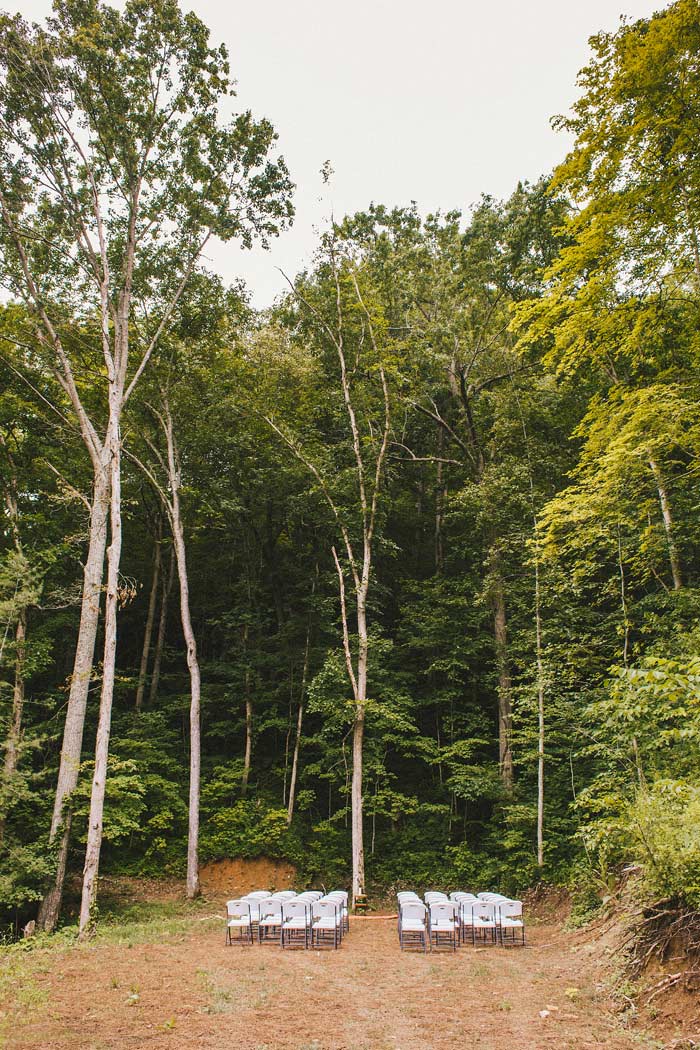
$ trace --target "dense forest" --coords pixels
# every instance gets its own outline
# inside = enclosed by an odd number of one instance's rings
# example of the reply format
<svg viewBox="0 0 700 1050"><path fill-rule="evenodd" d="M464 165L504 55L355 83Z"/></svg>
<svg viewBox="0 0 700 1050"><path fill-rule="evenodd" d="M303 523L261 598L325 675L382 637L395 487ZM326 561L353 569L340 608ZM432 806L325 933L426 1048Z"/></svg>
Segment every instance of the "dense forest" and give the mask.
<svg viewBox="0 0 700 1050"><path fill-rule="evenodd" d="M313 262L271 309L255 311L243 284L228 288L205 262L209 239L246 245L282 234L293 218L294 188L269 122L231 111L232 82L225 50L174 0L128 0L120 12L95 0L60 0L43 27L6 14L0 22L0 447L0 728L4 745L0 802L0 908L8 931L35 917L49 931L60 922L66 887L82 883L80 930L89 931L99 912L98 873L182 876L196 897L199 865L218 858L268 856L293 861L302 879L333 882L370 895L403 885L486 885L512 892L543 882L572 886L582 913L632 870L645 894L700 909L700 518L698 496L700 437L700 5L679 0L655 16L594 37L570 115L554 119L575 143L553 173L515 187L511 197L441 214L372 202L363 213L328 220Z"/></svg>

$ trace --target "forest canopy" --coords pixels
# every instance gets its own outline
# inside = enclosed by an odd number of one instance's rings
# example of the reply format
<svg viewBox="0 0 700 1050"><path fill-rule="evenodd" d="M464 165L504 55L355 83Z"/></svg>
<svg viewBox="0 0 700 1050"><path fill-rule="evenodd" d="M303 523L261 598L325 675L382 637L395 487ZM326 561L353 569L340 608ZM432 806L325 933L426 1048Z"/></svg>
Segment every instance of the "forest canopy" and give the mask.
<svg viewBox="0 0 700 1050"><path fill-rule="evenodd" d="M433 214L381 204L327 223L312 262L270 309L256 311L242 282L229 288L206 264L209 239L244 245L281 235L293 219L294 187L269 121L238 112L226 49L173 0L128 0L120 11L95 0L59 0L44 26L7 14L0 19L0 472L0 727L4 744L0 792L0 910L9 929L35 917L50 931L60 922L67 885L82 884L79 926L86 934L97 919L99 872L185 877L188 896L199 894L199 864L228 857L284 857L307 879L351 885L354 895L411 884L488 885L513 893L540 882L567 883L589 907L624 869L637 871L643 893L700 910L700 626L698 480L700 441L700 4L679 0L656 15L595 36L571 114L554 119L574 143L553 173L468 209Z"/></svg>

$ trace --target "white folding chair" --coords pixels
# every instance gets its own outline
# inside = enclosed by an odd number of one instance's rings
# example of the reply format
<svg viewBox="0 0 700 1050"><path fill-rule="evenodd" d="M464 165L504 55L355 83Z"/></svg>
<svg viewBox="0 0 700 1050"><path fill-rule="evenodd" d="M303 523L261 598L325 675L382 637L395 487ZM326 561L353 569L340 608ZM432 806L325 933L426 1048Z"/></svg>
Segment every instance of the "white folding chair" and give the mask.
<svg viewBox="0 0 700 1050"><path fill-rule="evenodd" d="M498 925L497 902L480 899L472 903L472 916L471 920L472 936L472 943L475 943L477 936L482 936L485 941L488 933L493 943L496 942Z"/></svg>
<svg viewBox="0 0 700 1050"><path fill-rule="evenodd" d="M259 907L261 900L270 899L270 892L260 891L254 891L245 895L240 899L247 900L250 904L251 918L254 926L257 926L260 916L260 911Z"/></svg>
<svg viewBox="0 0 700 1050"><path fill-rule="evenodd" d="M272 939L279 943L282 923L282 901L271 896L258 902L259 914L257 926L259 944Z"/></svg>
<svg viewBox="0 0 700 1050"><path fill-rule="evenodd" d="M311 907L311 946L318 948L325 944L336 949L339 945L342 934L342 906L340 902L326 897L314 902Z"/></svg>
<svg viewBox="0 0 700 1050"><path fill-rule="evenodd" d="M431 949L434 943L436 950L442 945L447 945L456 950L458 942L459 925L458 916L458 905L454 902L445 899L431 902L429 906L429 928Z"/></svg>
<svg viewBox="0 0 700 1050"><path fill-rule="evenodd" d="M226 944L233 944L233 933L237 931L238 935L237 939L239 943L253 943L253 925L250 902L244 899L234 899L227 902L226 926Z"/></svg>
<svg viewBox="0 0 700 1050"><path fill-rule="evenodd" d="M460 896L456 902L458 906L458 917L460 929L461 942L466 944L467 934L472 935L473 915L473 907L475 903L479 903L476 897L465 894Z"/></svg>
<svg viewBox="0 0 700 1050"><path fill-rule="evenodd" d="M512 944L516 943L516 932L521 930L521 944L525 946L525 927L522 902L515 900L504 900L498 904L498 924L501 943L503 945L509 940L508 933L510 932Z"/></svg>
<svg viewBox="0 0 700 1050"><path fill-rule="evenodd" d="M427 907L419 901L408 901L399 907L398 933L401 951L407 948L419 946L425 952L429 946L427 923Z"/></svg>
<svg viewBox="0 0 700 1050"><path fill-rule="evenodd" d="M347 891L337 891L332 891L326 895L326 899L335 900L339 902L341 915L341 932L349 932L349 919L348 896Z"/></svg>
<svg viewBox="0 0 700 1050"><path fill-rule="evenodd" d="M302 900L296 898L282 903L282 921L280 941L282 948L289 947L309 947L310 921L310 915L311 903L307 900Z"/></svg>

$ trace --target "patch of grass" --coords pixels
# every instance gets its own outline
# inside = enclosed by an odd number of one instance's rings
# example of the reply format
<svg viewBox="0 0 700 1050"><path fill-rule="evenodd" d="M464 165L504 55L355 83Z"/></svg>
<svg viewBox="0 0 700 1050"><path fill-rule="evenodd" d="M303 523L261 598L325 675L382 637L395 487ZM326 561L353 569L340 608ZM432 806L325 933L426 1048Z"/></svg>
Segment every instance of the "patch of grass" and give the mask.
<svg viewBox="0 0 700 1050"><path fill-rule="evenodd" d="M130 948L145 943L155 943L165 938L183 938L191 933L195 924L197 930L214 930L221 927L223 938L223 918L213 913L213 906L202 897L194 901L178 900L169 901L121 902L110 902L108 908L101 911L93 944L113 944Z"/></svg>
<svg viewBox="0 0 700 1050"><path fill-rule="evenodd" d="M491 968L488 964L482 963L476 963L472 968L472 975L476 977L486 977L491 976L492 972Z"/></svg>
<svg viewBox="0 0 700 1050"><path fill-rule="evenodd" d="M204 1011L211 1014L222 1014L232 1012L236 1007L231 990L223 987L217 983L213 975L204 970L197 970L197 976L203 985L204 989L209 1001Z"/></svg>
<svg viewBox="0 0 700 1050"><path fill-rule="evenodd" d="M36 977L46 971L42 964L36 965L39 961L26 954L5 950L0 958L0 1008L2 1012L2 1021L0 1025L0 1043L3 1043L9 1031L27 1019L36 1020L47 1007L49 1000L48 991L37 983Z"/></svg>

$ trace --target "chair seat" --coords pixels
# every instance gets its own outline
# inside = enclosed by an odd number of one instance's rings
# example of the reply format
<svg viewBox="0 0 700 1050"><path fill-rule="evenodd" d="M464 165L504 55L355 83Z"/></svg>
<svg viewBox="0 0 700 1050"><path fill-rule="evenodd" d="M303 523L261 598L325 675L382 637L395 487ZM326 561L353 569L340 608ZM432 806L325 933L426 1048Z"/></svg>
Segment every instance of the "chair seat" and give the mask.
<svg viewBox="0 0 700 1050"><path fill-rule="evenodd" d="M294 918L287 920L282 924L285 929L306 929L307 923L305 919L301 917L297 918Z"/></svg>
<svg viewBox="0 0 700 1050"><path fill-rule="evenodd" d="M479 916L474 916L471 923L473 926L484 927L495 927L496 923L495 919L487 918L483 918Z"/></svg>
<svg viewBox="0 0 700 1050"><path fill-rule="evenodd" d="M267 927L268 926L279 926L281 923L281 919L278 917L272 916L268 916L260 921L259 925Z"/></svg>
<svg viewBox="0 0 700 1050"><path fill-rule="evenodd" d="M250 920L246 917L242 918L232 918L228 920L227 925L230 927L246 927L250 925Z"/></svg>
<svg viewBox="0 0 700 1050"><path fill-rule="evenodd" d="M314 929L335 929L339 924L336 920L331 917L323 917L314 921L312 925Z"/></svg>
<svg viewBox="0 0 700 1050"><path fill-rule="evenodd" d="M425 932L425 924L417 919L407 919L402 921L401 928L404 932Z"/></svg>
<svg viewBox="0 0 700 1050"><path fill-rule="evenodd" d="M501 917L501 926L503 927L516 928L521 928L524 924L522 919L507 917Z"/></svg>
<svg viewBox="0 0 700 1050"><path fill-rule="evenodd" d="M444 920L436 921L431 923L431 928L435 931L450 931L456 929L458 924L456 921Z"/></svg>

